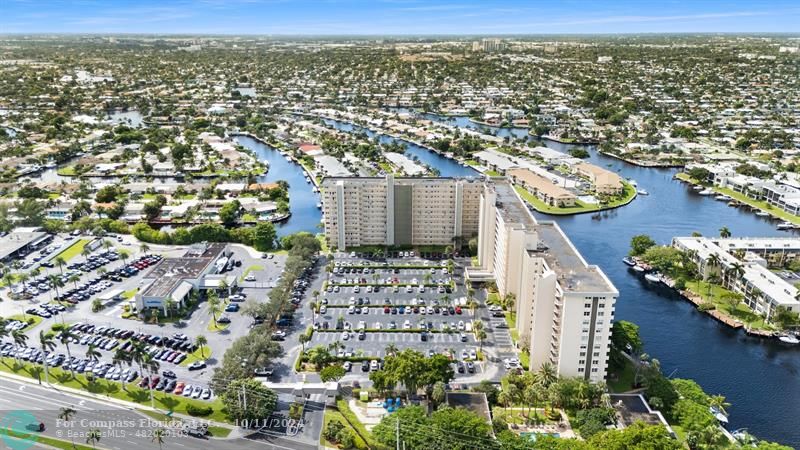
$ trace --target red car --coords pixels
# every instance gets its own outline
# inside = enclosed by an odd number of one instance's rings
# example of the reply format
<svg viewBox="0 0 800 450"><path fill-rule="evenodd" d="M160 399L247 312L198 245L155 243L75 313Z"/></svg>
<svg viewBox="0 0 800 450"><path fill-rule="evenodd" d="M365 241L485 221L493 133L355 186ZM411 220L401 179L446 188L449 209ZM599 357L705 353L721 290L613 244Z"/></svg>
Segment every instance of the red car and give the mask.
<svg viewBox="0 0 800 450"><path fill-rule="evenodd" d="M156 376L151 380L150 387L151 388L155 388L158 384L160 380L160 377Z"/></svg>
<svg viewBox="0 0 800 450"><path fill-rule="evenodd" d="M138 386L143 388L149 385L149 377L144 377L138 384Z"/></svg>
<svg viewBox="0 0 800 450"><path fill-rule="evenodd" d="M458 306L455 308L455 312L458 314L462 314L462 310L460 306Z"/></svg>

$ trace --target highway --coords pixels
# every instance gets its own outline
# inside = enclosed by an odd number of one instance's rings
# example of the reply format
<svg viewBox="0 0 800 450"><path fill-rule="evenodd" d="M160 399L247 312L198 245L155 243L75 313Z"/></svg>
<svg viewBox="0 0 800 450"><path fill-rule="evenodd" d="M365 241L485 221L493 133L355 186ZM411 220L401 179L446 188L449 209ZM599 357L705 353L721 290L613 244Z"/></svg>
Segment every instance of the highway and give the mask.
<svg viewBox="0 0 800 450"><path fill-rule="evenodd" d="M258 432L242 437L227 439L205 439L188 436L177 426L170 427L156 421L143 413L124 406L88 399L55 389L16 381L0 377L0 421L5 427L9 422L15 425L11 428L21 430L40 421L47 425L42 435L67 441L73 436L76 444L86 444L86 433L92 429L100 429L101 440L96 444L97 448L118 450L207 449L232 450L311 450L319 447L307 438L301 439ZM76 411L69 425L58 419L61 409L69 406ZM162 427L166 430L161 448L152 438L152 431Z"/></svg>

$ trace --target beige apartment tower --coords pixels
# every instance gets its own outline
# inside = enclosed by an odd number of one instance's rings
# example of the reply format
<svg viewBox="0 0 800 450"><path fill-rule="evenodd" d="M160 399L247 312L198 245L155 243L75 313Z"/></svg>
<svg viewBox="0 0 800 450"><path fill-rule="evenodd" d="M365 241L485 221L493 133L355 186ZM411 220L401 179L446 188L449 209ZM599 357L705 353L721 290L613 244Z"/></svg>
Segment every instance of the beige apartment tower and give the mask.
<svg viewBox="0 0 800 450"><path fill-rule="evenodd" d="M456 238L470 239L478 234L479 199L483 186L483 181L472 179L442 178L395 178L391 175L384 178L326 178L323 182L323 212L326 238L331 246L341 250L366 245L395 245L400 246L423 245L451 245Z"/></svg>

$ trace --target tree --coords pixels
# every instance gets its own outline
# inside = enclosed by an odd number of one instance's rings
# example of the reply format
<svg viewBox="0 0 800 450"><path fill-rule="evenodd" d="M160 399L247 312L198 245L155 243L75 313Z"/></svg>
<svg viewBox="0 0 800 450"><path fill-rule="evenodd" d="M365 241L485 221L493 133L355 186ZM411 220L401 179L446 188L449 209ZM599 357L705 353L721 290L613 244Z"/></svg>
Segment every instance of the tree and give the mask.
<svg viewBox="0 0 800 450"><path fill-rule="evenodd" d="M74 339L75 335L71 332L69 328L64 328L59 335L59 340L66 348L69 359L73 358L72 357L70 348L69 343ZM71 363L70 367L70 371L72 375L73 379L75 378L74 367Z"/></svg>
<svg viewBox="0 0 800 450"><path fill-rule="evenodd" d="M647 249L641 258L646 261L655 269L661 272L669 272L672 268L677 266L681 261L681 252L676 248L669 246L655 246Z"/></svg>
<svg viewBox="0 0 800 450"><path fill-rule="evenodd" d="M440 405L444 403L446 399L446 390L445 383L441 382L442 381L437 381L433 386L432 391L431 398L435 405Z"/></svg>
<svg viewBox="0 0 800 450"><path fill-rule="evenodd" d="M635 422L635 423L621 430L611 430L600 433L594 436L588 441L590 448L598 450L626 450L638 448L656 449L663 450L681 450L685 447L680 442L672 438L663 425L647 425L642 422Z"/></svg>
<svg viewBox="0 0 800 450"><path fill-rule="evenodd" d="M455 408L447 407L442 407L434 412L431 416L431 420L434 432L438 435L447 436L451 436L449 449L460 450L474 449L476 443L480 443L479 445L487 446L493 443L491 426L487 421L476 414L465 408L459 407Z"/></svg>
<svg viewBox="0 0 800 450"><path fill-rule="evenodd" d="M220 301L215 291L209 291L208 296L208 303L209 313L211 316L214 324L215 330L217 327L217 317L221 310L221 306Z"/></svg>
<svg viewBox="0 0 800 450"><path fill-rule="evenodd" d="M70 407L62 407L59 412L58 417L61 421L68 423L72 421L72 419L76 414L76 410ZM74 448L76 448L74 440L74 434L70 432L71 436L71 440Z"/></svg>
<svg viewBox="0 0 800 450"><path fill-rule="evenodd" d="M236 379L231 381L225 386L221 392L221 398L224 405L230 418L236 421L257 421L270 416L274 410L277 404L277 396L275 392L263 385L260 381L250 378L245 379Z"/></svg>
<svg viewBox="0 0 800 450"><path fill-rule="evenodd" d="M116 348L116 350L112 358L112 364L122 370L124 366L130 367L132 365L132 361L131 354L127 351L123 350L122 347ZM122 383L122 389L126 391L126 377L121 374L120 379Z"/></svg>
<svg viewBox="0 0 800 450"><path fill-rule="evenodd" d="M543 387L541 388L547 389L551 386L558 381L558 375L555 366L549 362L544 362L536 373L535 378L537 383Z"/></svg>
<svg viewBox="0 0 800 450"><path fill-rule="evenodd" d="M276 232L274 225L270 222L259 222L254 228L252 245L257 250L263 252L271 250L275 248Z"/></svg>
<svg viewBox="0 0 800 450"><path fill-rule="evenodd" d="M341 378L345 376L346 372L342 366L338 364L333 364L323 368L320 372L320 378L323 382L334 381L338 382Z"/></svg>
<svg viewBox="0 0 800 450"><path fill-rule="evenodd" d="M47 356L51 351L55 349L56 345L51 336L46 333L41 329L39 335L40 344L40 348L45 355L44 361L44 365L45 381L49 386L49 369Z"/></svg>
<svg viewBox="0 0 800 450"><path fill-rule="evenodd" d="M303 333L298 337L298 341L301 345L301 353L305 351L305 346L307 343L311 341L312 337L311 335L307 333Z"/></svg>
<svg viewBox="0 0 800 450"><path fill-rule="evenodd" d="M650 248L656 245L656 243L650 236L646 235L637 235L632 237L631 242L631 249L629 253L632 256L638 256L642 255Z"/></svg>
<svg viewBox="0 0 800 450"><path fill-rule="evenodd" d="M400 439L405 446L406 450L429 449L432 441L431 430L430 426L431 420L427 415L425 410L420 406L413 405L401 408L390 414L383 417L380 422L373 427L372 433L376 440L387 447L394 448L397 446L397 429L400 429Z"/></svg>
<svg viewBox="0 0 800 450"><path fill-rule="evenodd" d="M164 428L158 428L153 431L153 435L151 439L152 442L154 442L158 443L160 449L164 448L163 447L164 439L165 434L166 436L166 432Z"/></svg>
<svg viewBox="0 0 800 450"><path fill-rule="evenodd" d="M195 338L195 344L200 351L201 353L201 358L205 359L205 347L208 343L207 339L203 334L199 335Z"/></svg>
<svg viewBox="0 0 800 450"><path fill-rule="evenodd" d="M719 229L719 234L721 238L728 238L732 235L728 227L723 226L723 227Z"/></svg>
<svg viewBox="0 0 800 450"><path fill-rule="evenodd" d="M641 351L643 347L643 343L640 336L638 325L628 321L621 320L619 321L615 321L612 328L612 333L611 340L614 347L620 351L626 351L629 346L631 354L638 355Z"/></svg>
<svg viewBox="0 0 800 450"><path fill-rule="evenodd" d="M222 224L228 227L235 225L238 221L241 208L241 203L237 200L233 200L233 201L226 203L220 208L219 213L219 217Z"/></svg>
<svg viewBox="0 0 800 450"><path fill-rule="evenodd" d="M95 428L88 431L86 436L86 443L90 443L94 449L95 447L96 449L96 444L100 442L101 438L102 435L100 430Z"/></svg>

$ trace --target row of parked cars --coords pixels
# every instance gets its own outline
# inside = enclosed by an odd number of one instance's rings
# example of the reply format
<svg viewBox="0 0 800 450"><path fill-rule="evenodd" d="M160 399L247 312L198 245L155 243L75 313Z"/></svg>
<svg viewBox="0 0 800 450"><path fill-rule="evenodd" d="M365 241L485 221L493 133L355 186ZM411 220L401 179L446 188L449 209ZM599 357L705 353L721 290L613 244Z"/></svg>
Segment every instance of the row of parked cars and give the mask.
<svg viewBox="0 0 800 450"><path fill-rule="evenodd" d="M91 324L78 323L71 326L70 330L79 344L84 345L91 345L106 350L112 350L119 346L125 351L132 350L134 340L148 343L146 350L153 358L161 361L179 364L186 359L188 353L194 352L197 348L185 335L177 333L171 337L166 337L112 327L98 326Z"/></svg>
<svg viewBox="0 0 800 450"><path fill-rule="evenodd" d="M64 306L56 304L43 304L37 307L32 307L25 310L27 314L35 315L44 318L49 318L62 312L66 310Z"/></svg>
<svg viewBox="0 0 800 450"><path fill-rule="evenodd" d="M28 324L24 322L17 320L9 320L5 322L4 329L9 332L22 330L28 326Z"/></svg>
<svg viewBox="0 0 800 450"><path fill-rule="evenodd" d="M100 378L115 381L133 382L140 377L137 370L133 368L121 368L107 362L79 358L74 356L70 357L60 353L45 352L40 349L32 347L16 346L11 343L5 343L0 348L0 355L7 357L15 357L25 361L43 365L46 363L48 367L54 368L58 367L66 371L70 370L96 378ZM214 396L210 388L197 385L193 385L178 381L174 372L165 369L161 376L143 377L138 384L141 388L150 388L160 391L197 399L209 400Z"/></svg>

